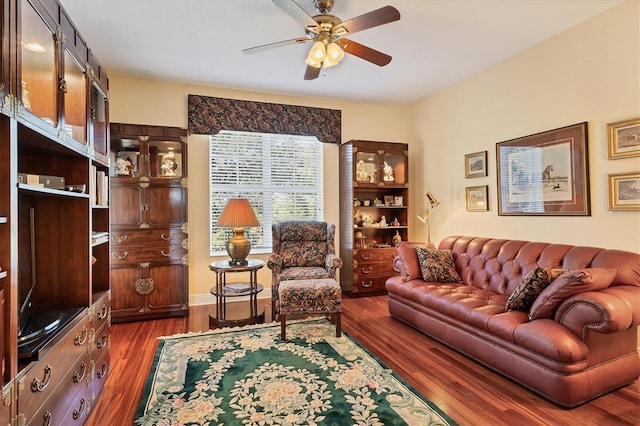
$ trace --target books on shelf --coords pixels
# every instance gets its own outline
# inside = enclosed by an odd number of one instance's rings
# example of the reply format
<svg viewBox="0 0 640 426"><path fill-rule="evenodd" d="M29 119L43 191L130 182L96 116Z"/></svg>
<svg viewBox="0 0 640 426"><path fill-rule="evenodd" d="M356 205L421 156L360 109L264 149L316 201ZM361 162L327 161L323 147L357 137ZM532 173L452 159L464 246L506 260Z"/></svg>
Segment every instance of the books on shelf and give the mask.
<svg viewBox="0 0 640 426"><path fill-rule="evenodd" d="M92 231L92 244L99 244L108 242L109 234L107 231Z"/></svg>
<svg viewBox="0 0 640 426"><path fill-rule="evenodd" d="M104 206L108 205L108 177L105 171L97 170L96 166L91 165L91 169L90 178L90 186L92 201L92 205Z"/></svg>
<svg viewBox="0 0 640 426"><path fill-rule="evenodd" d="M251 288L252 287L248 284L244 283L235 283L231 284L227 284L224 286L224 290L227 291L238 293L246 292L250 290Z"/></svg>

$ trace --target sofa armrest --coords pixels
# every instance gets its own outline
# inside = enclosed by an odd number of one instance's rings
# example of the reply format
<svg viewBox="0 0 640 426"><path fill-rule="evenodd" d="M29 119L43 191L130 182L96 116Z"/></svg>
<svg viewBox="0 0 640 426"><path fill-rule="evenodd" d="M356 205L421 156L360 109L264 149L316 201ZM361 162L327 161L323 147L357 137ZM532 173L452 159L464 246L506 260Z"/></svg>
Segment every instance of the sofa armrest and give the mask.
<svg viewBox="0 0 640 426"><path fill-rule="evenodd" d="M561 303L556 311L554 319L570 330L577 336L583 339L587 328L602 333L614 333L636 327L640 324L640 290L637 286L622 285L610 287L599 291L590 291L577 294L568 298Z"/></svg>
<svg viewBox="0 0 640 426"><path fill-rule="evenodd" d="M334 279L336 278L336 272L337 268L340 268L343 264L342 259L340 258L334 254L328 254L325 259L325 266L329 272L331 277Z"/></svg>

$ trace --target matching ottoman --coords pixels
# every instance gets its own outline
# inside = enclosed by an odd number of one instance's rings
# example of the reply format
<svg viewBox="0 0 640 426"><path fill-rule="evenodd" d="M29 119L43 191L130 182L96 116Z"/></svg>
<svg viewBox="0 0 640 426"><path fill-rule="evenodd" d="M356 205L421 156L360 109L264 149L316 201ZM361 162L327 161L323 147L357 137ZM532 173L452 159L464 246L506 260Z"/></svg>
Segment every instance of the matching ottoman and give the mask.
<svg viewBox="0 0 640 426"><path fill-rule="evenodd" d="M330 315L332 323L336 324L336 337L341 337L341 286L333 279L306 279L302 280L291 280L281 281L278 286L279 314L281 325L281 336L282 340L286 340L286 319L287 315Z"/></svg>

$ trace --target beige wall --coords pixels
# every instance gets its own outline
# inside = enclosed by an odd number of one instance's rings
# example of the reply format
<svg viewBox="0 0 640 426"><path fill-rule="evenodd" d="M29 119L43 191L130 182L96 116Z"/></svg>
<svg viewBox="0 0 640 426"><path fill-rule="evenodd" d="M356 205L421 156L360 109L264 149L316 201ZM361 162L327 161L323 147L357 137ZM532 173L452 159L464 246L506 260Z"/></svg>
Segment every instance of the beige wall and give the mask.
<svg viewBox="0 0 640 426"><path fill-rule="evenodd" d="M417 104L410 119L409 142L414 147L424 147L421 156L424 169L423 190L431 191L442 203L433 214L433 240L437 242L445 236L455 234L486 236L569 243L640 251L640 212L608 212L608 192L607 173L640 172L640 158L607 160L606 123L640 116L640 2L633 0L621 4L567 31ZM588 140L592 213L590 217L544 217L498 216L495 143L585 121L588 121ZM465 186L489 185L490 212L470 213L465 208ZM488 150L488 178L464 179L464 154ZM424 225L415 228L426 238L426 229Z"/></svg>
<svg viewBox="0 0 640 426"><path fill-rule="evenodd" d="M187 127L187 94L193 94L328 108L342 110L342 140L361 139L402 142L407 141L407 108L391 107L312 99L295 98L206 87L163 83L132 79L120 76L110 76L110 121L118 122ZM210 257L208 236L209 222L208 191L208 136L190 135L188 141L189 176L188 180L189 196L188 214L189 220L189 291L192 304L213 303L214 299L209 293L214 277L208 266L211 262L225 257ZM324 200L325 220L339 225L338 183L338 145L323 144L324 166ZM271 280L270 270L265 267L259 273L258 280L270 287ZM232 274L227 279L234 281L248 279L247 274ZM253 255L255 257L266 261L267 255ZM265 297L270 293L265 290Z"/></svg>
<svg viewBox="0 0 640 426"><path fill-rule="evenodd" d="M640 41L637 24L640 16L640 2L631 0L411 107L397 107L289 97L208 87L151 82L111 74L111 121L187 127L187 94L193 94L342 109L342 141L353 139L408 142L410 152L410 194L411 240L426 240L426 227L414 217L426 207L425 192L432 191L442 203L433 214L432 240L437 242L446 235L459 234L513 238L581 244L640 251L640 214L636 212L611 212L607 210L607 174L640 170L640 158L607 160L606 123L640 115ZM589 153L592 215L588 217L506 217L497 215L495 143L584 121L589 122ZM208 292L214 278L207 265L218 258L208 256L208 153L206 136L189 136L189 267L191 303L211 303L213 299ZM326 220L338 224L338 146L326 144L324 150ZM465 210L465 186L489 185L490 212L470 213ZM485 150L489 153L488 178L464 179L464 154ZM258 276L261 283L270 284L270 271L265 267ZM265 261L267 255L255 255Z"/></svg>

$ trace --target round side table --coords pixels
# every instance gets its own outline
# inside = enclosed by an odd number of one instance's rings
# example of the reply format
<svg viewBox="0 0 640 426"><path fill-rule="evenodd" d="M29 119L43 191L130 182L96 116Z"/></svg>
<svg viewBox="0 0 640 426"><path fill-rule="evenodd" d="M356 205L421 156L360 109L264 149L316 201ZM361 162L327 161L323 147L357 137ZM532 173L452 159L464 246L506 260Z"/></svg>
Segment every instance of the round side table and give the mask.
<svg viewBox="0 0 640 426"><path fill-rule="evenodd" d="M257 282L257 271L266 265L263 261L255 259L247 259L247 265L230 265L228 260L213 262L209 265L210 270L214 271L216 277L215 286L211 288L210 292L216 297L216 312L209 315L209 322L210 328L214 328L234 326L240 326L264 322L265 316L264 310L258 312L257 299L257 294L263 290L263 286ZM248 316L245 308L244 312L231 312L227 313L227 298L239 297L241 296L249 296L249 303ZM249 272L249 283L227 283L227 279L226 274L233 273L241 273L244 272Z"/></svg>

